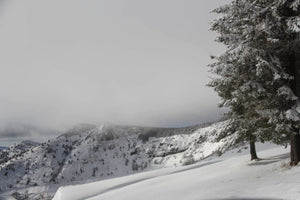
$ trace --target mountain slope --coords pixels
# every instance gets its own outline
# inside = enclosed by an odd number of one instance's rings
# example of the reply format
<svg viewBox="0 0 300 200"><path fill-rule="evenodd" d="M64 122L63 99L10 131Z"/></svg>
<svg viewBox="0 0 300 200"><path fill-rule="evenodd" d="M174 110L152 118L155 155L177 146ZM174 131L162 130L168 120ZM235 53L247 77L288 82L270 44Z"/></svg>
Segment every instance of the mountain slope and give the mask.
<svg viewBox="0 0 300 200"><path fill-rule="evenodd" d="M39 143L33 141L27 140L25 140L21 142L10 147L1 149L4 150L0 152L0 165L16 158L21 156L21 155L25 153L31 148L38 145Z"/></svg>
<svg viewBox="0 0 300 200"><path fill-rule="evenodd" d="M108 125L104 126L84 125L77 127L58 137L49 141L14 154L14 155L0 164L0 191L8 191L18 189L23 189L29 187L54 185L52 187L59 187L60 185L89 182L127 175L138 172L160 168L168 166L176 166L187 165L203 159L215 153L223 152L229 148L235 140L234 135L219 142L215 142L215 140L224 128L227 122L220 122L204 128L194 127L190 127L178 129L154 128L137 127ZM9 153L12 152L4 150Z"/></svg>
<svg viewBox="0 0 300 200"><path fill-rule="evenodd" d="M110 200L114 199L123 200L139 199L148 200L158 199L169 200L183 199L187 200L202 199L237 199L274 200L278 199L295 200L300 200L299 192L300 168L298 167L291 169L287 167L289 150L279 147L259 152L259 155L265 159L258 161L249 161L249 155L238 156L237 154L233 154L228 158L217 158L207 161L202 161L193 165L174 168L166 168L134 175L87 184L73 186L61 187L57 192L53 200L81 200L85 199L92 200Z"/></svg>

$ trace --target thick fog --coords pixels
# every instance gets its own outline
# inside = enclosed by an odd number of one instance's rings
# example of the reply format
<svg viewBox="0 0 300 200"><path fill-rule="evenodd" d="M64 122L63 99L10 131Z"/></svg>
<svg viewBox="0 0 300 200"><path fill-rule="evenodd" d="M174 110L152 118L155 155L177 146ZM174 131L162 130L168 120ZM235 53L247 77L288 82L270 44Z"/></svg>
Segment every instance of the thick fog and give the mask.
<svg viewBox="0 0 300 200"><path fill-rule="evenodd" d="M208 64L212 62L209 55L222 53L223 47L213 41L217 35L208 30L211 22L217 15L209 13L211 10L227 2L226 0L101 0L49 0L45 1L35 0L20 1L16 0L0 0L0 113L0 138L37 137L41 135L49 137L59 132L46 130L63 130L79 123L98 123L106 122L121 124L174 127L191 125L219 119L221 111L217 106L219 98L212 89L205 86L209 82ZM31 131L30 127L39 127Z"/></svg>

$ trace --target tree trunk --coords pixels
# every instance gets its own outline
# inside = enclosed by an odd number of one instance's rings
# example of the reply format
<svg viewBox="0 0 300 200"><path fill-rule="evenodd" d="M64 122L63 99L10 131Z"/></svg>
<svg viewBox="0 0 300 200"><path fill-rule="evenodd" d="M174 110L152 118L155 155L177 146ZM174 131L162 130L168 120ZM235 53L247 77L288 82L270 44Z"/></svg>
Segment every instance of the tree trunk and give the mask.
<svg viewBox="0 0 300 200"><path fill-rule="evenodd" d="M251 160L254 160L258 159L256 152L255 146L255 142L254 141L250 141L250 148Z"/></svg>
<svg viewBox="0 0 300 200"><path fill-rule="evenodd" d="M290 165L293 166L297 165L300 161L300 135L298 134L294 134L296 135L291 135L291 142L290 146L291 144L290 156L291 160Z"/></svg>
<svg viewBox="0 0 300 200"><path fill-rule="evenodd" d="M299 102L300 96L300 57L299 59L300 51L300 35L298 32L293 38L290 42L291 46L290 47L290 51L286 53L288 54L286 55L281 57L282 64L283 64L285 68L287 73L291 75L294 79L289 82L290 87L293 92L297 97ZM291 147L290 156L291 161L290 164L291 166L296 165L299 163L300 159L300 132L299 128L294 127L293 133L290 133L290 143ZM288 15L291 16L293 15Z"/></svg>
<svg viewBox="0 0 300 200"><path fill-rule="evenodd" d="M300 95L300 61L299 57L300 53L300 34L297 34L294 44L293 61L294 61L293 65L294 79L294 83L292 89L294 93L298 98L299 101ZM290 143L291 147L290 156L291 160L290 165L293 166L297 165L300 161L300 132L299 128L295 130L295 133L297 134L292 134Z"/></svg>
<svg viewBox="0 0 300 200"><path fill-rule="evenodd" d="M290 158L291 160L290 165L293 166L297 165L300 161L300 132L299 128L295 128L294 133L295 134L291 134L290 139L291 150L290 153ZM300 94L300 62L299 58L296 57L296 52L300 53L299 48L297 49L295 49L294 64L294 78L293 85L292 89L294 93L298 98L299 100Z"/></svg>
<svg viewBox="0 0 300 200"><path fill-rule="evenodd" d="M256 152L255 143L255 138L256 140L255 135L254 137L251 133L249 136L250 150L251 160L255 160L258 159Z"/></svg>

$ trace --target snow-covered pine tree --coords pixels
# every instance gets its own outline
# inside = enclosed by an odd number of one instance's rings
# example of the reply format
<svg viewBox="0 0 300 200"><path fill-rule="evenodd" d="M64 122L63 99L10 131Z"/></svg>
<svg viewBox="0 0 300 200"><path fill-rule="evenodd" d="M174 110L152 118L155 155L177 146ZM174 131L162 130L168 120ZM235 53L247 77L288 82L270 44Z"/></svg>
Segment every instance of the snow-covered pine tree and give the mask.
<svg viewBox="0 0 300 200"><path fill-rule="evenodd" d="M238 134L240 140L250 141L250 149L256 140L262 141L272 141L276 143L287 143L290 139L291 145L291 164L294 165L298 163L300 159L300 142L299 129L300 119L299 98L300 94L299 89L299 56L299 39L300 21L299 16L300 4L300 0L235 0L230 3L213 11L222 16L213 22L211 29L219 33L217 41L226 45L227 49L221 56L215 57L216 62L210 65L211 71L218 75L208 85L214 88L218 93L222 100L219 106L225 106L230 108L229 115L232 120L232 125ZM252 148L250 152L255 152Z"/></svg>
<svg viewBox="0 0 300 200"><path fill-rule="evenodd" d="M300 114L300 104L299 100L300 96L300 0L281 0L278 9L278 14L286 24L286 29L288 33L287 37L282 36L281 43L278 44L286 48L278 51L278 55L282 63L283 67L293 78L287 85L293 94L289 95L295 100L296 103L292 104L290 108L285 112L287 120L291 123L291 131L295 134L290 134L291 142L290 140L291 148L291 165L297 165L300 161Z"/></svg>

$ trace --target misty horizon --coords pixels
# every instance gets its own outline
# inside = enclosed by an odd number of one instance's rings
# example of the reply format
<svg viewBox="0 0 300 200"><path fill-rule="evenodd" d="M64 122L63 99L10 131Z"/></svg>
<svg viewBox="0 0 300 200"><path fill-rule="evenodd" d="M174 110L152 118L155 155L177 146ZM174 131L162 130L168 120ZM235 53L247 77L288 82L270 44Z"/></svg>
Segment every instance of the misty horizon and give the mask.
<svg viewBox="0 0 300 200"><path fill-rule="evenodd" d="M211 61L209 56L219 54L225 48L214 41L216 34L209 31L211 22L217 16L209 12L228 0L216 0L204 2L189 0L139 1L135 0L101 1L45 1L31 0L24 2L9 0L0 0L0 32L1 48L0 101L2 106L0 118L0 137L2 141L14 140L26 138L49 138L70 128L77 124L86 123L94 124L109 123L124 125L160 127L184 127L219 120L224 110L218 108L219 97L212 89L206 86L209 80L208 65ZM21 126L34 129L18 130Z"/></svg>

